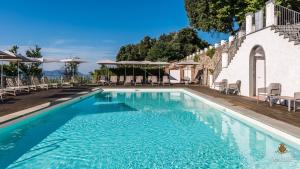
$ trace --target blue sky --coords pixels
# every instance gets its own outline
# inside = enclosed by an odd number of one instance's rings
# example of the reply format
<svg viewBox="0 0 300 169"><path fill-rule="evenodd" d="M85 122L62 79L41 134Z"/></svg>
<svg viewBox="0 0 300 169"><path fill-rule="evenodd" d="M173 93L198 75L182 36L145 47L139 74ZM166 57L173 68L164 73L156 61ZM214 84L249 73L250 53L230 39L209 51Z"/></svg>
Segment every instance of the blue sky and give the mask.
<svg viewBox="0 0 300 169"><path fill-rule="evenodd" d="M11 0L7 1L1 1L0 20L1 20L0 37L0 50L5 50L16 44L21 47L20 52L24 53L25 50L32 47L36 44L42 47L43 55L47 58L65 58L71 56L77 56L90 62L80 65L80 71L86 73L98 67L95 63L97 60L108 59L114 59L121 45L132 43L136 43L146 35L153 37L157 37L163 33L173 32L185 27L189 26L188 19L185 12L184 5L184 0L104 0ZM211 35L200 32L200 37L212 43L218 42L222 39L227 39L226 35ZM44 68L48 70L58 69L64 65L55 63L57 64L45 64Z"/></svg>

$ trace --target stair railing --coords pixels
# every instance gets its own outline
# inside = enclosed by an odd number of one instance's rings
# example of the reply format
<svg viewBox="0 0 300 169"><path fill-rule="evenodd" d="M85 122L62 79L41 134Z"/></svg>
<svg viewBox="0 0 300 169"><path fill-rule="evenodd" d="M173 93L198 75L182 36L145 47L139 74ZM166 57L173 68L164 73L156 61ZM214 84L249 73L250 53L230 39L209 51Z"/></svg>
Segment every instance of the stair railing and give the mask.
<svg viewBox="0 0 300 169"><path fill-rule="evenodd" d="M227 44L226 45L223 49L223 52L227 52L228 54L228 61L227 65L229 65L239 49L243 42L246 38L246 36L242 36L240 37L236 36L234 40L234 41L231 42ZM213 82L215 82L215 81L221 72L223 67L222 66L222 56L221 56L218 62L215 67L213 74Z"/></svg>
<svg viewBox="0 0 300 169"><path fill-rule="evenodd" d="M280 5L275 5L275 15L277 19L276 21L277 21L276 25L292 25L299 24L300 22L300 13L296 11L289 9Z"/></svg>

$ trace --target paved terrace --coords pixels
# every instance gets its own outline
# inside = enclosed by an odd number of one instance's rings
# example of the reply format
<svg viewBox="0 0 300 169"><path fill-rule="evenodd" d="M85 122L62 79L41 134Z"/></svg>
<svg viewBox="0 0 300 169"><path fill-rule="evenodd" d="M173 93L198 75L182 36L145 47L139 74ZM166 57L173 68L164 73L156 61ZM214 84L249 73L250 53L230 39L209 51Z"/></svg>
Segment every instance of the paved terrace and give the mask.
<svg viewBox="0 0 300 169"><path fill-rule="evenodd" d="M178 85L174 86L165 86L162 88L181 88L183 87L207 95L216 100L228 103L230 106L239 107L253 111L257 113L292 125L300 128L300 109L296 113L287 111L287 107L279 105L274 105L273 107L269 107L267 102L261 102L257 105L255 99L241 96L227 95L222 94L217 91L205 87L193 86ZM81 88L65 89L51 89L46 91L34 92L36 93L22 95L15 97L8 97L4 103L0 103L0 117L9 114L25 109L39 105L44 103L51 102L50 106L62 102L64 101L55 101L61 98L69 97L73 98L80 95L79 93L86 91L90 91L91 87L79 87ZM122 86L115 86L107 87L107 86L103 88L133 88L129 86L126 87ZM135 88L157 88L157 86L139 86ZM252 115L248 114L250 117ZM247 112L244 113L247 114Z"/></svg>

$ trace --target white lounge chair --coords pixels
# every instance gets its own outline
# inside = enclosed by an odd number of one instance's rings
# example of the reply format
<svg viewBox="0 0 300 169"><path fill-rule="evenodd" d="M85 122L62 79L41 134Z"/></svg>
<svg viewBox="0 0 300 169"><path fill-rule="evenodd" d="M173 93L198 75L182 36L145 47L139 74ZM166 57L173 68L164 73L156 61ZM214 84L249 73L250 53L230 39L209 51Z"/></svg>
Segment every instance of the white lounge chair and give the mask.
<svg viewBox="0 0 300 169"><path fill-rule="evenodd" d="M226 94L230 94L230 93L239 95L240 93L241 81L239 80L237 80L236 83L228 84L228 88L227 86L226 88L225 91L226 89Z"/></svg>
<svg viewBox="0 0 300 169"><path fill-rule="evenodd" d="M73 87L73 84L69 79L65 78L61 78L61 87L65 87L69 88Z"/></svg>
<svg viewBox="0 0 300 169"><path fill-rule="evenodd" d="M119 84L124 84L124 76L119 76Z"/></svg>
<svg viewBox="0 0 300 169"><path fill-rule="evenodd" d="M228 80L226 79L222 79L222 81L220 82L216 82L215 81L214 86L218 88L218 89L222 94L222 92L226 92L226 89L228 85Z"/></svg>
<svg viewBox="0 0 300 169"><path fill-rule="evenodd" d="M124 85L130 84L131 85L133 81L133 76L126 76L125 79Z"/></svg>
<svg viewBox="0 0 300 169"><path fill-rule="evenodd" d="M19 82L19 86L24 86L25 90L28 86L29 88L29 90L32 90L36 91L37 89L38 88L34 85L29 85L24 83L23 80L19 79L19 81L17 77L15 80L18 85Z"/></svg>
<svg viewBox="0 0 300 169"><path fill-rule="evenodd" d="M109 84L106 78L106 76L101 75L99 80L98 81L99 84L104 86L105 85Z"/></svg>
<svg viewBox="0 0 300 169"><path fill-rule="evenodd" d="M0 91L0 99L2 103L3 101L3 100L5 93L1 88Z"/></svg>
<svg viewBox="0 0 300 169"><path fill-rule="evenodd" d="M143 76L136 76L135 86L140 85L142 85L143 81Z"/></svg>
<svg viewBox="0 0 300 169"><path fill-rule="evenodd" d="M46 84L51 88L58 88L58 83L54 83L50 82L48 78L47 77L43 77L42 79L42 83L45 84Z"/></svg>
<svg viewBox="0 0 300 169"><path fill-rule="evenodd" d="M271 98L269 97L272 96L280 96L281 94L281 84L279 83L270 83L270 85L268 87L260 88L257 89L257 104L259 101L259 96L265 96L266 98L266 100Z"/></svg>
<svg viewBox="0 0 300 169"><path fill-rule="evenodd" d="M36 77L32 77L31 82L32 80L32 84L36 86L37 88L44 89L48 90L49 88L48 84L41 84L38 78Z"/></svg>
<svg viewBox="0 0 300 169"><path fill-rule="evenodd" d="M158 80L157 76L153 76L151 77L151 81L152 87L154 85L158 85L159 83L158 84Z"/></svg>
<svg viewBox="0 0 300 169"><path fill-rule="evenodd" d="M163 79L162 84L165 85L170 85L170 80L169 76L163 76Z"/></svg>
<svg viewBox="0 0 300 169"><path fill-rule="evenodd" d="M152 76L148 76L147 79L147 83L150 84L151 84L152 80Z"/></svg>
<svg viewBox="0 0 300 169"><path fill-rule="evenodd" d="M117 85L117 81L118 83L117 79L118 80L117 77L118 76L110 76L109 86L110 85Z"/></svg>
<svg viewBox="0 0 300 169"><path fill-rule="evenodd" d="M29 93L30 91L30 90L29 86L20 86L20 85L18 86L15 82L13 78L6 78L6 83L7 85L5 89L4 90L5 93L16 96L16 93L19 92L20 92L24 91Z"/></svg>

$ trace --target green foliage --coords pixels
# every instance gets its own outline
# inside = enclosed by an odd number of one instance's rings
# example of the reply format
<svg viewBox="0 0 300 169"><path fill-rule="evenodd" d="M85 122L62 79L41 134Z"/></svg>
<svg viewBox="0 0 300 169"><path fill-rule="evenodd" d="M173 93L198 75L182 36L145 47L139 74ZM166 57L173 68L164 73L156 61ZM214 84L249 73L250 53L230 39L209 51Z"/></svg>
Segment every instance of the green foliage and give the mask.
<svg viewBox="0 0 300 169"><path fill-rule="evenodd" d="M213 57L215 53L215 48L210 48L212 49L208 49L206 53L206 55L210 57L210 58L214 58Z"/></svg>
<svg viewBox="0 0 300 169"><path fill-rule="evenodd" d="M25 77L23 78L28 78L31 76L36 76L41 77L42 75L42 69L38 68L40 67L40 63L19 63L19 68L20 72L19 73ZM18 64L13 62L12 62L7 65L4 65L3 70L4 70L4 74L8 76L17 76L18 74ZM41 52L41 48L36 45L33 49L30 49L26 51L26 56L28 57L37 58L41 58L42 56ZM19 47L15 45L9 50L9 51L17 55Z"/></svg>
<svg viewBox="0 0 300 169"><path fill-rule="evenodd" d="M42 75L42 69L38 67L42 64L40 63L28 63L26 64L20 64L20 68L24 74L24 75L28 77L30 76L34 76L41 77ZM37 44L33 49L31 48L25 52L27 57L36 58L42 58L41 49Z"/></svg>
<svg viewBox="0 0 300 169"><path fill-rule="evenodd" d="M64 74L67 78L71 78L73 75L76 76L79 74L78 69L78 63L70 62L72 63L65 63L64 67L63 68ZM77 56L75 59L79 59Z"/></svg>
<svg viewBox="0 0 300 169"><path fill-rule="evenodd" d="M132 44L126 45L121 47L117 55L116 61L127 60L135 60L140 61L144 60L157 61L166 61L179 60L197 51L198 49L202 49L208 46L208 43L204 41L199 38L196 31L190 28L185 28L179 31L167 34L163 34L157 39L150 38L149 36L144 37L138 44Z"/></svg>
<svg viewBox="0 0 300 169"><path fill-rule="evenodd" d="M4 72L6 75L7 76L17 76L17 64L13 62L9 63L8 65L4 65L3 68ZM14 45L9 51L15 54L17 54L17 52L19 48L18 46Z"/></svg>
<svg viewBox="0 0 300 169"><path fill-rule="evenodd" d="M208 31L215 31L229 33L233 33L236 31L234 26L236 22L240 26L244 22L245 18L245 14L249 12L254 12L262 8L268 0L225 0L227 1L221 0L185 0L185 5L187 13L191 26L199 30ZM299 11L300 7L300 0L277 0L276 3L298 11Z"/></svg>
<svg viewBox="0 0 300 169"><path fill-rule="evenodd" d="M198 62L200 58L200 56L199 55L195 55L193 60L195 61L193 62Z"/></svg>

